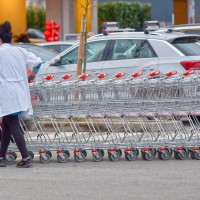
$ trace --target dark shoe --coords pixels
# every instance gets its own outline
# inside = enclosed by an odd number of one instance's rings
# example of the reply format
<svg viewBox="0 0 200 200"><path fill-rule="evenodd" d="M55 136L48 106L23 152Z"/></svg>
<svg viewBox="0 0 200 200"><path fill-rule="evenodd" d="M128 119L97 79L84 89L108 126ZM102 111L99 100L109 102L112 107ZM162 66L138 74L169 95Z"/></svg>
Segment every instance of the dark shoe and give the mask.
<svg viewBox="0 0 200 200"><path fill-rule="evenodd" d="M6 165L5 158L0 158L0 167L6 167Z"/></svg>
<svg viewBox="0 0 200 200"><path fill-rule="evenodd" d="M17 162L17 167L22 168L28 168L32 167L32 159L29 157L25 160L22 159L18 164Z"/></svg>

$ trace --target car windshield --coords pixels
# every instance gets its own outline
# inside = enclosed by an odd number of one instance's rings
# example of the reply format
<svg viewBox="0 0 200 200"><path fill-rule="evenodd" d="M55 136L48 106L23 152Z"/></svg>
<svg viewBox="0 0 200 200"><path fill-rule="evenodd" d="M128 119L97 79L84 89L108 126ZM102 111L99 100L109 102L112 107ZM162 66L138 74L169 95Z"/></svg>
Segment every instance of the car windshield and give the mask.
<svg viewBox="0 0 200 200"><path fill-rule="evenodd" d="M179 50L186 56L195 56L200 55L200 42L199 40L195 38L196 39L192 38L181 38L174 40L172 43L172 45L176 47Z"/></svg>
<svg viewBox="0 0 200 200"><path fill-rule="evenodd" d="M46 48L34 45L22 44L13 44L16 46L24 48L28 51L34 53L36 56L41 58L43 62L49 61L58 55L58 52L52 50L46 49Z"/></svg>

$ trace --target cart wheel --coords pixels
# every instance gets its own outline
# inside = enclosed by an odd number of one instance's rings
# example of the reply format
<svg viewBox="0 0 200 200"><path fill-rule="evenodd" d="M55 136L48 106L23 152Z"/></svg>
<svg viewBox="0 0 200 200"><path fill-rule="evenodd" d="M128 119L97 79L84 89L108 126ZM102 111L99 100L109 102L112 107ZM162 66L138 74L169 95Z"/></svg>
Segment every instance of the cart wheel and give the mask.
<svg viewBox="0 0 200 200"><path fill-rule="evenodd" d="M150 148L150 151L154 154L154 158L156 156L157 152L158 151L154 148Z"/></svg>
<svg viewBox="0 0 200 200"><path fill-rule="evenodd" d="M74 154L74 158L76 162L84 162L86 158L84 153L81 151L80 154L80 156L76 155L78 154Z"/></svg>
<svg viewBox="0 0 200 200"><path fill-rule="evenodd" d="M68 150L64 150L62 151L68 155L68 159L70 156L70 152Z"/></svg>
<svg viewBox="0 0 200 200"><path fill-rule="evenodd" d="M185 160L187 158L187 154L185 150L180 151L182 152L176 151L174 153L174 157L178 160Z"/></svg>
<svg viewBox="0 0 200 200"><path fill-rule="evenodd" d="M58 161L61 163L66 163L68 161L68 157L69 158L67 153L65 152L64 151L62 156L58 155L57 156Z"/></svg>
<svg viewBox="0 0 200 200"><path fill-rule="evenodd" d="M51 158L49 154L46 153L45 156L40 155L40 162L44 164L45 164L49 163Z"/></svg>
<svg viewBox="0 0 200 200"><path fill-rule="evenodd" d="M98 149L98 152L99 150L102 156L102 159L105 155L104 150L102 149Z"/></svg>
<svg viewBox="0 0 200 200"><path fill-rule="evenodd" d="M83 149L81 149L81 151L84 155L86 159L87 156L87 151Z"/></svg>
<svg viewBox="0 0 200 200"><path fill-rule="evenodd" d="M17 154L15 152L11 152L11 153L14 157L15 161L17 158Z"/></svg>
<svg viewBox="0 0 200 200"><path fill-rule="evenodd" d="M133 151L129 153L125 152L125 156L126 160L131 161L135 161L137 158L137 152L135 151Z"/></svg>
<svg viewBox="0 0 200 200"><path fill-rule="evenodd" d="M15 158L13 154L11 153L12 154L7 154L5 158L5 162L7 165L11 165L15 162Z"/></svg>
<svg viewBox="0 0 200 200"><path fill-rule="evenodd" d="M198 150L198 152L194 151L190 153L194 154L190 156L193 158L194 159L200 160L200 154ZM193 156L194 157L192 157L192 156Z"/></svg>
<svg viewBox="0 0 200 200"><path fill-rule="evenodd" d="M102 161L103 157L103 156L100 150L99 150L94 154L93 155L93 160L94 162L98 162Z"/></svg>
<svg viewBox="0 0 200 200"><path fill-rule="evenodd" d="M167 148L166 150L169 152L170 156L171 158L173 154L173 152L172 148Z"/></svg>
<svg viewBox="0 0 200 200"><path fill-rule="evenodd" d="M34 159L34 153L32 151L28 151L29 156L33 159L32 160Z"/></svg>
<svg viewBox="0 0 200 200"><path fill-rule="evenodd" d="M115 149L119 154L120 158L122 155L122 150L120 149Z"/></svg>
<svg viewBox="0 0 200 200"><path fill-rule="evenodd" d="M171 156L169 152L167 150L163 152L160 152L159 150L158 154L158 158L161 160L169 160Z"/></svg>
<svg viewBox="0 0 200 200"><path fill-rule="evenodd" d="M50 151L46 151L46 155L47 153L50 157L51 159L52 155L52 152Z"/></svg>
<svg viewBox="0 0 200 200"><path fill-rule="evenodd" d="M186 153L186 157L190 156L189 155L189 148L183 148L183 149Z"/></svg>
<svg viewBox="0 0 200 200"><path fill-rule="evenodd" d="M149 153L141 151L142 159L145 160L150 161L154 159L155 157L154 153L151 151L147 152Z"/></svg>
<svg viewBox="0 0 200 200"><path fill-rule="evenodd" d="M138 158L139 152L139 150L135 148L133 148L133 151L135 151Z"/></svg>
<svg viewBox="0 0 200 200"><path fill-rule="evenodd" d="M196 159L194 153L194 151L192 151L191 150L190 155L192 159Z"/></svg>
<svg viewBox="0 0 200 200"><path fill-rule="evenodd" d="M174 158L178 160L180 160L179 156L176 154L179 152L175 151L174 152Z"/></svg>
<svg viewBox="0 0 200 200"><path fill-rule="evenodd" d="M110 160L115 162L119 160L120 158L120 153L117 149L114 154L110 153L108 153L108 157Z"/></svg>

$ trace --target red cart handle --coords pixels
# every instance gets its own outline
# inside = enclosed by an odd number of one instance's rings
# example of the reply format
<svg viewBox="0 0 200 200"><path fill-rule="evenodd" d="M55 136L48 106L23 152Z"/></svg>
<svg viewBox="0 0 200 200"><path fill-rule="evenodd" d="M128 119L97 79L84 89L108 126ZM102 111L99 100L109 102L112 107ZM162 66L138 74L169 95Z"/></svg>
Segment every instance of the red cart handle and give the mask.
<svg viewBox="0 0 200 200"><path fill-rule="evenodd" d="M116 74L115 77L116 78L120 78L126 74L125 72L120 72Z"/></svg>
<svg viewBox="0 0 200 200"><path fill-rule="evenodd" d="M102 79L106 77L108 74L105 72L101 73L97 76L98 79Z"/></svg>
<svg viewBox="0 0 200 200"><path fill-rule="evenodd" d="M184 74L183 72L183 76L187 77L188 76L194 73L194 70L190 70L186 71Z"/></svg>
<svg viewBox="0 0 200 200"><path fill-rule="evenodd" d="M159 74L160 74L160 71L158 70L155 71L149 74L150 77L154 77Z"/></svg>
<svg viewBox="0 0 200 200"><path fill-rule="evenodd" d="M133 73L131 76L134 78L136 78L142 75L143 73L143 71L138 71L140 72Z"/></svg>
<svg viewBox="0 0 200 200"><path fill-rule="evenodd" d="M65 80L69 79L72 75L73 74L66 74L62 76L62 79Z"/></svg>
<svg viewBox="0 0 200 200"><path fill-rule="evenodd" d="M172 71L171 71L166 74L164 74L168 77L170 77L178 73L177 72L176 70Z"/></svg>
<svg viewBox="0 0 200 200"><path fill-rule="evenodd" d="M46 76L45 79L46 80L48 81L54 78L54 75L52 74L50 74Z"/></svg>
<svg viewBox="0 0 200 200"><path fill-rule="evenodd" d="M82 75L78 76L78 78L83 80L84 79L85 79L91 75L88 73L84 73L86 74L80 74Z"/></svg>

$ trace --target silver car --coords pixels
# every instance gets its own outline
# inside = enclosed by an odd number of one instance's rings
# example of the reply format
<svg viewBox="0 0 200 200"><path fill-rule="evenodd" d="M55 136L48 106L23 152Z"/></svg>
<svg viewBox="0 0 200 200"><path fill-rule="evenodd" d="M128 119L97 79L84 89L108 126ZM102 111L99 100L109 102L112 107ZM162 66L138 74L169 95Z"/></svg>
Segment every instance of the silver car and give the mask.
<svg viewBox="0 0 200 200"><path fill-rule="evenodd" d="M72 46L78 43L74 41L55 41L53 42L49 42L39 43L36 45L40 46L53 50L59 53L63 52L63 51Z"/></svg>
<svg viewBox="0 0 200 200"><path fill-rule="evenodd" d="M93 37L88 39L87 48L87 72L94 74L98 74L102 72L106 72L111 76L119 72L124 72L129 75L137 71L142 71L148 74L155 70L160 70L163 74L176 69L180 74L190 69L200 70L200 47L199 36L187 34L170 32L168 33L159 33L153 32L148 34L132 32L129 33L121 33L111 34L104 36ZM50 63L43 64L38 76L43 76L46 74L53 74L60 76L66 73L76 74L78 55L78 45L75 45L60 54L49 62Z"/></svg>

